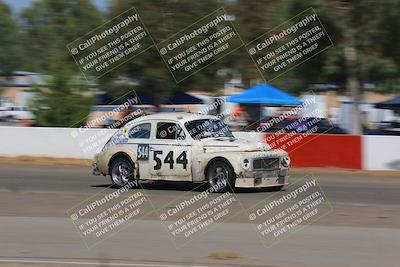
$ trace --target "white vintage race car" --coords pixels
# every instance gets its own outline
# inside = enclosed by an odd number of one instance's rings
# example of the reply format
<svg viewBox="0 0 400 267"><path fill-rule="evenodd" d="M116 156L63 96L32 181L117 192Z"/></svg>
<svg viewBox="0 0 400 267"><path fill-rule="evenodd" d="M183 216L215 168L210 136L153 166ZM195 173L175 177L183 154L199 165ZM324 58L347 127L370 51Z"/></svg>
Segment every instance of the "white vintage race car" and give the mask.
<svg viewBox="0 0 400 267"><path fill-rule="evenodd" d="M244 188L272 187L278 190L288 183L290 159L284 150L271 150L267 144L248 141L235 138L225 123L221 120L214 116L189 113L161 113L141 117L130 122L114 134L106 144L100 153L96 154L93 165L93 174L98 175L110 175L113 185L118 188L124 186L133 181L148 180L187 181L197 183L207 183L211 186L219 185L215 191L224 192L235 187Z"/></svg>

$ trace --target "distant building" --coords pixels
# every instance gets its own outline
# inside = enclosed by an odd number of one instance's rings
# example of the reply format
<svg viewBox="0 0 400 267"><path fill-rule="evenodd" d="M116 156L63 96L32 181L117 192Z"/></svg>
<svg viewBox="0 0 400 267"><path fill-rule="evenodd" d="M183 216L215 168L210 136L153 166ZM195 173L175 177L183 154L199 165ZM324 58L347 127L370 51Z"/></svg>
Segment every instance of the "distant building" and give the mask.
<svg viewBox="0 0 400 267"><path fill-rule="evenodd" d="M23 106L27 107L35 96L34 89L46 89L51 77L52 76L39 73L24 71L14 71L11 76L7 76L0 74L0 82L1 94L0 98L3 102L7 102L11 103L16 106ZM89 87L90 90L86 93L92 94L92 89L97 89L97 84L92 82L88 82L80 76L74 78L78 83Z"/></svg>
<svg viewBox="0 0 400 267"><path fill-rule="evenodd" d="M36 88L42 88L46 86L49 76L38 73L33 72L21 71L14 71L11 76L6 77L0 74L0 86L2 89L2 93L1 98L6 101L12 103L17 106L27 106L34 95L32 91Z"/></svg>

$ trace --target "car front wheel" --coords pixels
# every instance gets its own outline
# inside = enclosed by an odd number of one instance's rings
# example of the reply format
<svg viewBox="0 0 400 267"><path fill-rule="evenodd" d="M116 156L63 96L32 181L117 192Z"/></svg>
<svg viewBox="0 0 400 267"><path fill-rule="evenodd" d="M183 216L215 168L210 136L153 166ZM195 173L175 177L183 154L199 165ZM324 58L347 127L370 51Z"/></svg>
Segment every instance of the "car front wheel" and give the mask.
<svg viewBox="0 0 400 267"><path fill-rule="evenodd" d="M210 187L214 188L214 192L222 193L226 192L230 189L228 188L233 188L235 180L235 176L231 166L229 166L226 162L222 161L214 161L208 168L206 174L206 178L208 183Z"/></svg>

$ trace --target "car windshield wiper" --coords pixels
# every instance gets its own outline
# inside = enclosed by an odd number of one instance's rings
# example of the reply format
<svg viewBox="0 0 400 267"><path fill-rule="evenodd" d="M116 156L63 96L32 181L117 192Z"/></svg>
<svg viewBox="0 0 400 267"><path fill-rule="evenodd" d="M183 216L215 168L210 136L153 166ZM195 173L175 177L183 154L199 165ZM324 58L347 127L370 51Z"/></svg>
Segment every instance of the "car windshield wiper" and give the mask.
<svg viewBox="0 0 400 267"><path fill-rule="evenodd" d="M200 136L200 139L213 138L227 138L231 140L235 140L236 138L232 135L226 135L222 133L216 132L205 132L204 134Z"/></svg>
<svg viewBox="0 0 400 267"><path fill-rule="evenodd" d="M236 140L236 139L233 135L227 136L229 135L220 135L215 138L223 139Z"/></svg>
<svg viewBox="0 0 400 267"><path fill-rule="evenodd" d="M213 133L209 132L204 132L204 133L200 135L200 139L211 138L215 137L215 135Z"/></svg>

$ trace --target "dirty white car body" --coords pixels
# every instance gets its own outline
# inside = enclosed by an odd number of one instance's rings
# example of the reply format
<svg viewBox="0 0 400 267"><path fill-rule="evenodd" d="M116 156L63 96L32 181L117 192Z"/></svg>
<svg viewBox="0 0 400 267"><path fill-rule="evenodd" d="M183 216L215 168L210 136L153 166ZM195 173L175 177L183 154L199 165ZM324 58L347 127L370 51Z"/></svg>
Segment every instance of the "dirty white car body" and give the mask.
<svg viewBox="0 0 400 267"><path fill-rule="evenodd" d="M121 187L133 180L152 180L185 181L197 183L208 182L211 186L222 183L226 185L218 191L223 192L234 187L243 188L274 187L278 189L287 184L288 180L290 160L287 153L282 150L271 150L267 144L248 141L242 139L234 138L228 127L215 116L189 113L161 113L141 117L127 124L111 137L100 153L96 154L93 165L93 173L97 175L110 175L113 183L116 187Z"/></svg>

